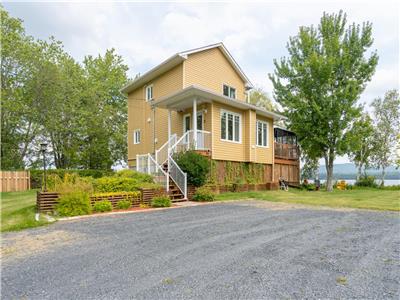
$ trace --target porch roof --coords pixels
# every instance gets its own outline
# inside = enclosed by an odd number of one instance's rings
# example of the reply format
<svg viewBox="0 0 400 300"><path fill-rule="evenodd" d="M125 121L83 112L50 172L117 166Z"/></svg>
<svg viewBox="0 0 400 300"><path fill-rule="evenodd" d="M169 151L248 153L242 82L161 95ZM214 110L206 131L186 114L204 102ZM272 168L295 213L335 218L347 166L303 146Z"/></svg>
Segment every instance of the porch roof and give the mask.
<svg viewBox="0 0 400 300"><path fill-rule="evenodd" d="M210 103L214 101L230 106L240 109L246 110L248 109L255 110L257 114L263 116L271 118L274 120L282 120L287 118L282 115L274 112L268 111L264 109L249 103L230 98L221 94L216 93L205 88L197 85L191 85L179 91L174 93L167 96L162 97L156 100L152 103L155 107L159 107L178 111L186 109L192 107L192 101L195 97L197 100L197 105L204 103Z"/></svg>

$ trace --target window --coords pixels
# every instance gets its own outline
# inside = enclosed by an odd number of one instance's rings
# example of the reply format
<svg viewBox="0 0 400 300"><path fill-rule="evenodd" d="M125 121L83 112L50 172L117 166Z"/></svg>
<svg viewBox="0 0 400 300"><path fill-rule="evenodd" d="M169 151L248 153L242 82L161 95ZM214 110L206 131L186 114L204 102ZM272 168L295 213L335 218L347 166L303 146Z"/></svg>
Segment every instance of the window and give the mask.
<svg viewBox="0 0 400 300"><path fill-rule="evenodd" d="M268 147L268 123L266 122L257 120L256 125L256 134L257 146L266 147Z"/></svg>
<svg viewBox="0 0 400 300"><path fill-rule="evenodd" d="M241 115L227 111L222 110L221 113L221 139L223 140L235 142L241 142Z"/></svg>
<svg viewBox="0 0 400 300"><path fill-rule="evenodd" d="M223 95L234 99L236 98L236 89L227 85L224 84L223 87Z"/></svg>
<svg viewBox="0 0 400 300"><path fill-rule="evenodd" d="M146 100L148 101L153 100L153 85L150 85L146 86L145 92L146 94Z"/></svg>
<svg viewBox="0 0 400 300"><path fill-rule="evenodd" d="M140 129L136 129L135 131L134 129L133 138L134 144L139 144L141 140L141 134Z"/></svg>

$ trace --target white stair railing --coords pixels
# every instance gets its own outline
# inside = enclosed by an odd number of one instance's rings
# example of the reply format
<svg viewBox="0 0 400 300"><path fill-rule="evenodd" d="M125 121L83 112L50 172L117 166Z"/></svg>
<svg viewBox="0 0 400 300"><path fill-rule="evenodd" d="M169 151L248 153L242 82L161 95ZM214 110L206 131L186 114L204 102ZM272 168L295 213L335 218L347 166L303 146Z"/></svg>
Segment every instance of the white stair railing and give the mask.
<svg viewBox="0 0 400 300"><path fill-rule="evenodd" d="M137 155L137 164L136 169L137 171L142 173L146 173L153 176L155 182L159 184L164 187L166 191L169 191L169 174L162 169L162 165L161 167L152 156L149 152L148 154L141 155Z"/></svg>
<svg viewBox="0 0 400 300"><path fill-rule="evenodd" d="M164 143L157 151L156 149L155 158L156 162L161 166L165 163L167 162L168 156L168 150L172 145L176 143L177 139L177 135L175 134L173 134L166 143Z"/></svg>
<svg viewBox="0 0 400 300"><path fill-rule="evenodd" d="M184 196L184 199L187 199L187 174L181 170L181 169L175 161L172 156L171 154L168 159L169 174L170 178L174 181L178 188L180 189Z"/></svg>

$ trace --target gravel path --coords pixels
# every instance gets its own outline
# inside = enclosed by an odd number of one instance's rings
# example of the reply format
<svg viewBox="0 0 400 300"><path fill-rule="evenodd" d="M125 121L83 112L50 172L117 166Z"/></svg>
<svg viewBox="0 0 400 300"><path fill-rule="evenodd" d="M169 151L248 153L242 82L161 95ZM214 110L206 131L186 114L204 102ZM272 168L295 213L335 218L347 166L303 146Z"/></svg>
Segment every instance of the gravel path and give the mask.
<svg viewBox="0 0 400 300"><path fill-rule="evenodd" d="M2 299L26 298L31 299L200 299L213 299L308 298L389 298L398 299L400 295L400 219L397 213L354 210L335 210L273 205L255 201L241 201L189 207L160 211L110 216L59 222L50 226L17 233L2 234L2 270L1 287Z"/></svg>

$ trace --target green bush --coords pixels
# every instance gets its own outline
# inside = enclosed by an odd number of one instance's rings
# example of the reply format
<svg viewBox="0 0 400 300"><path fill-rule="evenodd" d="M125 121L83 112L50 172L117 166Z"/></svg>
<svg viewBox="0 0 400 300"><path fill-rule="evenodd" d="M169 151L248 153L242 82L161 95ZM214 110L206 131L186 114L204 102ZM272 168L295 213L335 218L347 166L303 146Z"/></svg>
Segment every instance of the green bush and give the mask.
<svg viewBox="0 0 400 300"><path fill-rule="evenodd" d="M307 183L302 183L300 186L300 188L301 190L314 191L316 190L316 188L315 184Z"/></svg>
<svg viewBox="0 0 400 300"><path fill-rule="evenodd" d="M112 203L110 201L106 200L102 200L102 201L95 202L93 206L93 210L97 212L105 212L112 211Z"/></svg>
<svg viewBox="0 0 400 300"><path fill-rule="evenodd" d="M142 182L153 183L153 177L150 175L138 172L133 170L125 169L126 170L121 170L116 173L115 173L114 177L118 177L131 178L135 179L139 182Z"/></svg>
<svg viewBox="0 0 400 300"><path fill-rule="evenodd" d="M56 175L61 178L64 178L65 174L76 174L81 177L87 177L98 178L106 176L110 176L114 174L113 170L92 170L88 169L82 170L76 170L56 169L50 169L46 171L48 180L49 176ZM30 170L31 183L31 187L34 189L37 188L41 188L43 180L43 170Z"/></svg>
<svg viewBox="0 0 400 300"><path fill-rule="evenodd" d="M182 171L187 173L187 179L188 183L193 185L197 187L202 186L206 182L210 169L210 164L209 160L205 157L199 154L194 151L185 151L187 152L182 152L175 155L175 159L177 163L182 170Z"/></svg>
<svg viewBox="0 0 400 300"><path fill-rule="evenodd" d="M123 191L127 192L132 191L136 191L137 189L137 182L136 180L132 178L120 177L104 177L94 180L94 188L96 192L116 192Z"/></svg>
<svg viewBox="0 0 400 300"><path fill-rule="evenodd" d="M371 187L375 188L378 187L377 183L375 181L375 177L373 176L361 176L359 180L357 182L356 180L355 186L364 187Z"/></svg>
<svg viewBox="0 0 400 300"><path fill-rule="evenodd" d="M135 191L131 192L104 192L96 193L92 194L92 196L97 197L109 197L117 195L122 196L127 200L130 197L138 196L142 193L139 191Z"/></svg>
<svg viewBox="0 0 400 300"><path fill-rule="evenodd" d="M117 207L120 209L127 209L131 207L131 202L128 200L119 200L121 201L117 202Z"/></svg>
<svg viewBox="0 0 400 300"><path fill-rule="evenodd" d="M55 174L49 175L47 179L47 187L48 191L57 192L63 194L74 192L84 192L90 194L93 192L93 182L92 184L93 179L90 177L81 177L75 173L65 173L62 178Z"/></svg>
<svg viewBox="0 0 400 300"><path fill-rule="evenodd" d="M59 216L73 216L91 214L91 207L89 197L87 193L81 192L72 192L63 195L60 197L55 209Z"/></svg>
<svg viewBox="0 0 400 300"><path fill-rule="evenodd" d="M154 197L151 202L151 206L154 207L170 207L171 205L171 201L169 197L167 196L157 196L159 197Z"/></svg>
<svg viewBox="0 0 400 300"><path fill-rule="evenodd" d="M197 189L193 197L193 200L202 202L205 201L214 201L215 199L215 194L209 187L205 187L205 186Z"/></svg>

